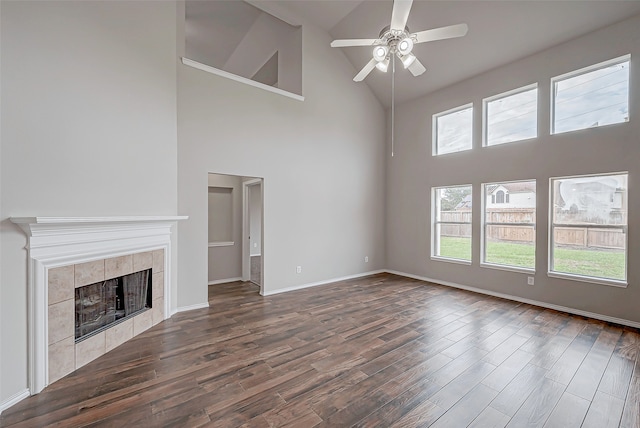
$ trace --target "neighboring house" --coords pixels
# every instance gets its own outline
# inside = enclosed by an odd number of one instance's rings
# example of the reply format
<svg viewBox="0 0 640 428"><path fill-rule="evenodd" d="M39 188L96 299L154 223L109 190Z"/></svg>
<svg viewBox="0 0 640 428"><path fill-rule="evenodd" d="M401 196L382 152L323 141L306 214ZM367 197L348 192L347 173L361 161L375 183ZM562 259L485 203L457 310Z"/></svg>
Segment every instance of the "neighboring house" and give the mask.
<svg viewBox="0 0 640 428"><path fill-rule="evenodd" d="M507 208L536 208L536 187L534 182L517 182L515 183L509 183L487 186L487 195L486 206L488 209Z"/></svg>
<svg viewBox="0 0 640 428"><path fill-rule="evenodd" d="M627 183L619 183L619 178L611 176L605 179L601 177L596 179L589 178L564 180L559 183L559 189L556 193L557 197L554 203L556 214L562 214L563 219L574 221L603 223L616 222L624 220L627 204L623 189L627 187Z"/></svg>
<svg viewBox="0 0 640 428"><path fill-rule="evenodd" d="M455 208L455 211L471 211L472 209L472 195L468 195L464 197L462 201L458 203Z"/></svg>

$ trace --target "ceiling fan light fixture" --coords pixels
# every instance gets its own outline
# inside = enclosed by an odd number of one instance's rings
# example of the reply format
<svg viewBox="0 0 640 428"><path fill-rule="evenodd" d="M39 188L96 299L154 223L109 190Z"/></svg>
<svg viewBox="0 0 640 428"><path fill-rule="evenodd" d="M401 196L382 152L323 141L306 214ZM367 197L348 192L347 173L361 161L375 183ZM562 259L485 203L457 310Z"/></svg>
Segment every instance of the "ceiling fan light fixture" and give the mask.
<svg viewBox="0 0 640 428"><path fill-rule="evenodd" d="M397 48L401 55L408 55L412 50L414 44L412 39L409 37L405 37L398 43Z"/></svg>
<svg viewBox="0 0 640 428"><path fill-rule="evenodd" d="M409 67L416 60L416 56L414 54L410 53L408 54L403 56L399 55L399 57L401 60L405 69Z"/></svg>
<svg viewBox="0 0 640 428"><path fill-rule="evenodd" d="M383 72L387 72L389 63L389 59L387 58L382 61L377 62L376 67L379 70Z"/></svg>
<svg viewBox="0 0 640 428"><path fill-rule="evenodd" d="M381 62L385 60L387 56L388 52L388 48L389 47L380 45L381 46L375 46L373 50L373 57L376 61Z"/></svg>

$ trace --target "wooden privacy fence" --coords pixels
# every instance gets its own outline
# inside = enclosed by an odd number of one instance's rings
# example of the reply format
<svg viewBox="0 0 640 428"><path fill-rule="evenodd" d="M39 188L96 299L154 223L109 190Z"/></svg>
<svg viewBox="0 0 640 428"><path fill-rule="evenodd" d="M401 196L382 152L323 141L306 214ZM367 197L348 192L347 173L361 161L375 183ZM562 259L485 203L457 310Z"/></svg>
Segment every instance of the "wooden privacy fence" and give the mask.
<svg viewBox="0 0 640 428"><path fill-rule="evenodd" d="M597 226L585 226L576 227L555 227L555 244L585 247L620 249L625 248L626 237L623 231L618 229L604 229ZM530 225L511 224L503 225L487 225L486 234L487 240L531 243L535 242L535 228ZM462 223L471 223L471 211L442 211L441 216L441 236L458 237L471 237L472 231L472 224L446 224L447 222ZM487 210L486 217L486 223L535 223L535 209L503 209L501 210Z"/></svg>

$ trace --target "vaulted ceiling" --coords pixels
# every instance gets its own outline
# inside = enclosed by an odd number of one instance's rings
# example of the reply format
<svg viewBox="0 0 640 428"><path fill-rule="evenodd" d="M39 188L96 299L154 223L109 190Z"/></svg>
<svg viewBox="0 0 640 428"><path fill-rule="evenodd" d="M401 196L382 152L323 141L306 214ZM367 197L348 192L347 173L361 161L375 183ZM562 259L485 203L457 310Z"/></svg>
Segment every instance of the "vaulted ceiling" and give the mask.
<svg viewBox="0 0 640 428"><path fill-rule="evenodd" d="M478 74L506 64L640 13L640 1L593 0L585 1L530 1L520 0L498 1L428 1L414 0L407 24L412 32L466 22L470 28L466 37L416 45L414 52L428 70L416 78L397 64L396 81L396 102L401 103L427 94ZM328 31L333 38L376 38L382 28L390 23L393 0L338 1L326 0L279 0L273 1L259 0L268 7L273 6L309 21ZM383 73L375 70L361 84L369 85L382 104L389 107L391 98L391 73ZM371 59L371 47L350 47L341 49L354 67L354 75Z"/></svg>

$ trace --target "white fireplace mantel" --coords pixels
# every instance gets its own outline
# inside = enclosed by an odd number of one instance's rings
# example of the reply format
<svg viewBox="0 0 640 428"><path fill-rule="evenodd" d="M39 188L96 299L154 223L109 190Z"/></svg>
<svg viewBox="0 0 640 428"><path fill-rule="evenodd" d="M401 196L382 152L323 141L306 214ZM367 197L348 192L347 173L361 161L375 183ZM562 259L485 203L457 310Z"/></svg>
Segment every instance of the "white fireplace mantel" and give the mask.
<svg viewBox="0 0 640 428"><path fill-rule="evenodd" d="M48 270L52 268L156 249L165 249L164 313L166 318L170 312L170 270L171 228L176 221L188 219L188 216L119 216L117 217L11 217L10 220L21 228L27 236L28 264L28 300L29 316L28 323L29 345L29 385L31 394L39 393L48 383L48 321L47 317L48 305Z"/></svg>

